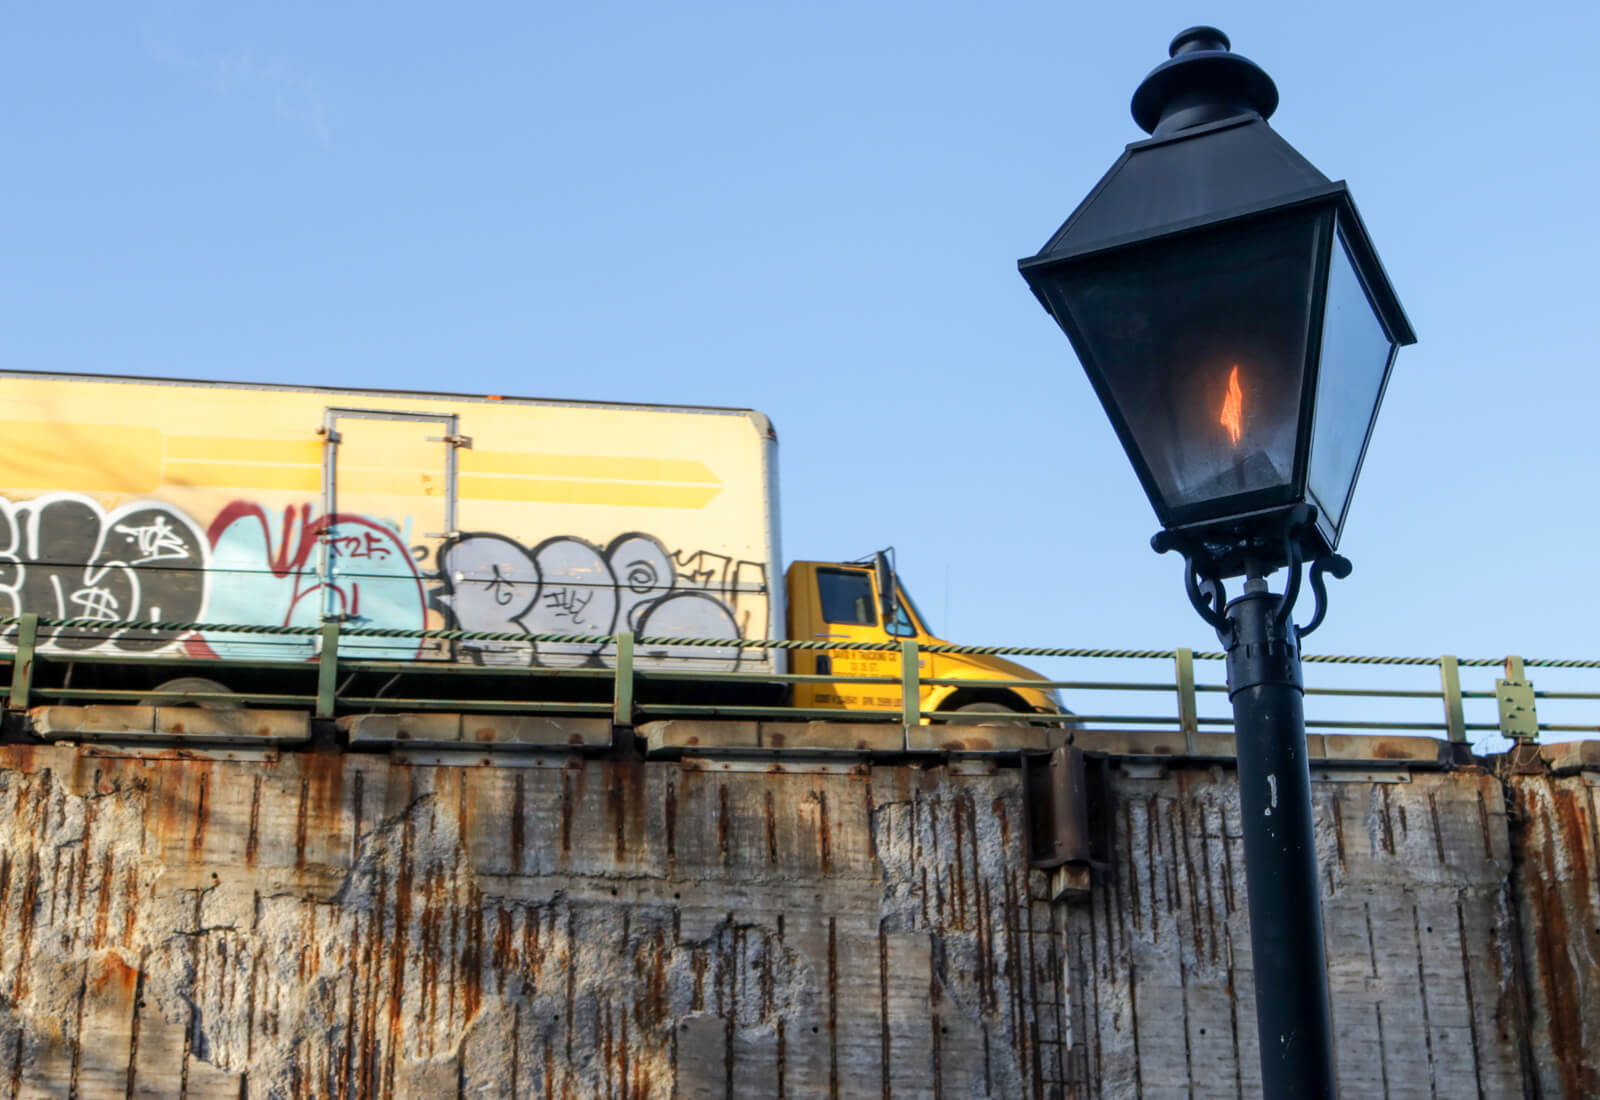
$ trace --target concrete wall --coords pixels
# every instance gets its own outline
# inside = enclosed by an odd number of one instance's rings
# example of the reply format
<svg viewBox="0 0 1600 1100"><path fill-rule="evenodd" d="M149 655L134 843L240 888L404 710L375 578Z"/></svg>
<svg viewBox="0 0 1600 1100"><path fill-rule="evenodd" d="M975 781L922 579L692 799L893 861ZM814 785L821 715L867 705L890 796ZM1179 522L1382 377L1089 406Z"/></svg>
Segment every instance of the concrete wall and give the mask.
<svg viewBox="0 0 1600 1100"><path fill-rule="evenodd" d="M1514 808L1511 833L1515 866L1511 884L1523 933L1522 945L1528 1012L1527 1048L1542 1096L1600 1096L1600 884L1596 873L1600 850L1600 813L1595 790L1600 784L1600 741L1524 750L1506 760L1507 791Z"/></svg>
<svg viewBox="0 0 1600 1100"><path fill-rule="evenodd" d="M1231 771L1217 764L1143 754L1112 769L1113 859L1083 898L1054 901L1050 876L1024 867L1020 787L1004 743L1034 731L966 732L961 758L871 756L882 728L825 727L830 752L738 724L680 723L652 734L649 751L597 757L558 749L465 756L297 751L191 753L90 744L0 745L0 1089L19 1096L1220 1096L1258 1092L1238 801ZM1425 752L1385 767L1329 758L1315 787L1341 1079L1347 1096L1592 1095L1599 1063L1594 771L1553 776L1542 765L1504 781L1475 767L1441 771ZM1123 752L1152 748L1105 734L1101 746ZM423 762L489 759L491 767Z"/></svg>
<svg viewBox="0 0 1600 1100"><path fill-rule="evenodd" d="M1358 776L1313 786L1324 886L1323 908L1340 1083L1348 1096L1514 1096L1522 1093L1524 1021L1515 962L1517 931L1506 879L1511 865L1499 782L1483 773L1393 773L1371 783ZM1067 918L1075 1018L1086 1022L1075 1051L1078 1081L1114 1083L1086 1094L1114 1096L1129 1079L1145 1097L1260 1095L1253 986L1237 793L1231 774L1217 770L1174 769L1163 776L1119 781L1114 870Z"/></svg>

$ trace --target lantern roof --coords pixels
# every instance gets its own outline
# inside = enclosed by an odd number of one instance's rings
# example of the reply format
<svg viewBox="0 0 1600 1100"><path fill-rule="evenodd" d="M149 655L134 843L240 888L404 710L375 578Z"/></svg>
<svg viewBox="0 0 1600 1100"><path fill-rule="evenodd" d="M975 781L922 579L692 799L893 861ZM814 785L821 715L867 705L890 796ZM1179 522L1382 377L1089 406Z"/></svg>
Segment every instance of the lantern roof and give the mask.
<svg viewBox="0 0 1600 1100"><path fill-rule="evenodd" d="M1326 192L1331 182L1256 114L1246 114L1130 144L1108 172L1034 258L1025 263L1041 265L1203 225L1209 225Z"/></svg>
<svg viewBox="0 0 1600 1100"><path fill-rule="evenodd" d="M1173 38L1169 59L1150 73L1136 91L1131 105L1135 121L1154 136L1128 145L1115 163L1037 254L1018 263L1025 278L1066 261L1300 205L1330 205L1338 208L1340 225L1390 337L1401 346L1416 340L1344 182L1332 182L1270 127L1267 120L1278 104L1278 92L1270 77L1250 60L1230 52L1227 36L1213 27L1193 27Z"/></svg>

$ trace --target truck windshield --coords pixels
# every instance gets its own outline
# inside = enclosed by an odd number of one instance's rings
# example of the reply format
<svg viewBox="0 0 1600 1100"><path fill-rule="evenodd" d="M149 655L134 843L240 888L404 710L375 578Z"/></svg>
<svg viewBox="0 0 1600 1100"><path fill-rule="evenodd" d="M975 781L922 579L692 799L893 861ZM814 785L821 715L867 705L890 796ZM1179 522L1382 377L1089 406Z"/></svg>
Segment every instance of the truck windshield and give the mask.
<svg viewBox="0 0 1600 1100"><path fill-rule="evenodd" d="M891 635L901 637L912 637L917 635L917 628L907 613L908 607L917 624L921 625L923 632L931 636L934 634L925 616L912 599L902 583L897 583L898 597L897 612L894 622L888 626L888 631Z"/></svg>

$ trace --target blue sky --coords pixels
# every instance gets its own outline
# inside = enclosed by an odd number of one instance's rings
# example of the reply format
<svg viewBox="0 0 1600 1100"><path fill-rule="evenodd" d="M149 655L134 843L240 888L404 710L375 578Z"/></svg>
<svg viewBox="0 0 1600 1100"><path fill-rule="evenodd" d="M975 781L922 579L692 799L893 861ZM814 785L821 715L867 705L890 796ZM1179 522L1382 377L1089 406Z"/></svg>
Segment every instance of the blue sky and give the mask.
<svg viewBox="0 0 1600 1100"><path fill-rule="evenodd" d="M1315 6L1271 4L924 3L471 5L8 4L1 67L8 223L0 265L0 359L6 367L760 407L781 436L786 556L855 557L892 542L912 590L946 637L976 643L1209 648L1214 642L1182 598L1180 562L1147 551L1155 520L1067 344L1015 273L1132 139L1128 97L1180 28L1210 21L1277 79L1283 102L1272 124L1329 177L1348 180L1421 340L1401 353L1341 547L1356 565L1310 648L1321 652L1594 655L1595 413L1593 262L1597 230L1594 53L1600 22L1593 5L1342 4L1336 20Z"/></svg>

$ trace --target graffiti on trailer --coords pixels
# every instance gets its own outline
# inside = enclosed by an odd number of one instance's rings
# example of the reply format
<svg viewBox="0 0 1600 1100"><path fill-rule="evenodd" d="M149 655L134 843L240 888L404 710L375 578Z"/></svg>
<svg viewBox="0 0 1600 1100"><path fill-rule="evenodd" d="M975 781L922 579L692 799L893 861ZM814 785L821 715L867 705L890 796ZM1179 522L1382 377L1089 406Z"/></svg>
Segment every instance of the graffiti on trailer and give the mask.
<svg viewBox="0 0 1600 1100"><path fill-rule="evenodd" d="M52 493L21 504L0 497L0 614L11 617L28 611L47 618L84 618L104 621L135 620L195 621L206 607L208 544L197 526L181 512L159 502L133 502L107 512L91 498L69 493ZM128 652L150 651L172 644L173 635L146 631L45 628L39 633L38 644L68 651L110 650Z"/></svg>
<svg viewBox="0 0 1600 1100"><path fill-rule="evenodd" d="M448 540L438 551L438 575L442 582L433 599L454 628L475 632L585 635L606 636L625 629L646 636L740 640L754 623L758 633L766 631L767 588L764 565L706 551L669 553L656 537L640 533L622 534L603 549L575 536L554 536L530 548L502 534L475 532ZM483 665L570 667L614 664L613 647L605 643L579 640L558 642L462 642L462 657ZM732 670L740 662L740 648L668 646L638 652L639 663L647 667L689 659L707 670Z"/></svg>
<svg viewBox="0 0 1600 1100"><path fill-rule="evenodd" d="M315 626L331 615L353 625L418 631L426 627L430 598L417 564L426 551L408 546L401 530L368 517L342 513L317 517L308 503L277 512L242 499L225 505L206 530L175 506L153 501L131 502L108 512L89 497L55 492L23 503L0 498L0 616L34 612L46 618L196 622L274 626ZM642 636L700 638L733 643L767 629L767 579L764 565L705 550L671 552L653 535L627 532L602 548L574 536L555 536L530 547L503 534L480 533L454 537L439 547L433 603L451 627L476 632L578 635L564 642L462 642L457 657L489 666L611 666L615 649L597 639L625 629ZM182 643L191 654L229 659L312 657L318 646L316 636L271 637L228 630L186 635L146 630L107 631L92 628L42 629L38 644L60 650L150 652ZM660 646L636 654L643 667L689 661L706 670L733 670L742 659L739 645ZM347 639L341 651L397 659L422 657L427 646L416 639ZM0 645L14 646L14 627Z"/></svg>
<svg viewBox="0 0 1600 1100"><path fill-rule="evenodd" d="M316 625L331 615L351 625L409 630L424 629L427 609L425 590L413 556L399 532L367 517L343 513L314 517L309 504L292 507L275 516L254 502L236 501L221 509L208 530L214 580L211 614L218 622L294 626ZM208 633L205 643L221 657L263 656L268 643L274 656L293 658L313 655L317 641L311 637L271 640L234 633ZM401 659L418 656L418 639L351 639L340 648L365 655Z"/></svg>

